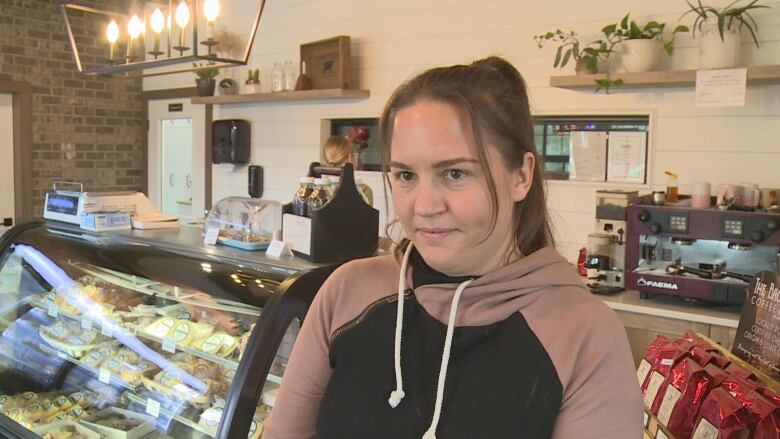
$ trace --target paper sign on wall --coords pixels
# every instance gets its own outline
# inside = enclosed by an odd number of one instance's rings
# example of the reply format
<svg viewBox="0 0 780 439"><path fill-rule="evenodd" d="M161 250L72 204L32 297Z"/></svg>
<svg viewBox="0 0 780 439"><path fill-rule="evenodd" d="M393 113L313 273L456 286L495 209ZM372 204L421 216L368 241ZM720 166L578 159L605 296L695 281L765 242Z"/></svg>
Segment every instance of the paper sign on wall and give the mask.
<svg viewBox="0 0 780 439"><path fill-rule="evenodd" d="M645 179L646 148L647 142L647 132L633 132L613 131L609 133L609 140L607 174L607 181L616 182L644 183Z"/></svg>
<svg viewBox="0 0 780 439"><path fill-rule="evenodd" d="M606 132L600 131L570 131L570 153L569 176L570 180L587 181L604 181L605 177L606 157L606 146L607 136Z"/></svg>
<svg viewBox="0 0 780 439"><path fill-rule="evenodd" d="M290 214L284 214L282 231L283 235L283 241L289 244L291 249L304 254L311 254L311 219Z"/></svg>
<svg viewBox="0 0 780 439"><path fill-rule="evenodd" d="M712 70L701 70L697 71L696 82L696 88L695 107L732 107L745 105L746 83L747 68L740 69Z"/></svg>

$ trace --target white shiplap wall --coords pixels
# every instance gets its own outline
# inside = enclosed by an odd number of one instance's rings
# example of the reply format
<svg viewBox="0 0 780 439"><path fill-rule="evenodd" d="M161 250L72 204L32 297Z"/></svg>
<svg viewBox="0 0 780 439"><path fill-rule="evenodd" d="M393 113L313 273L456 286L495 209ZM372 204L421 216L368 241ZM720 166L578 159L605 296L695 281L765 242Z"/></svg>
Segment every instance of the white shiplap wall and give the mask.
<svg viewBox="0 0 780 439"><path fill-rule="evenodd" d="M749 87L746 107L696 109L693 88L623 89L607 96L548 87L550 75L561 73L552 69L554 46L539 50L532 39L533 35L557 28L574 29L587 38L596 36L603 25L616 21L629 11L635 19L667 21L670 28L686 7L682 0L639 0L629 3L617 0L527 2L482 0L399 0L391 2L348 0L268 0L251 56L250 67L260 68L262 90L270 90L270 71L275 61L298 60L299 44L337 35L351 35L354 87L371 89L371 99L343 102L267 103L215 107L214 118L242 118L252 121L252 161L265 167L265 197L288 202L296 188L298 177L306 172L308 163L318 159L324 118L377 116L389 94L406 78L429 67L466 62L493 54L505 57L515 64L528 81L534 113L547 114L631 112L651 114L652 122L649 185L639 188L644 191L664 185L663 170L672 169L679 173L681 188L684 193L694 181L727 182L755 182L762 186L780 187L780 84ZM549 202L561 252L573 260L594 226L595 190L606 185L566 182L549 182ZM780 64L780 2L767 2L774 8L754 14L760 27L760 51L745 36L742 48L742 65ZM213 167L213 198L246 194L246 168L221 165ZM696 68L697 62L697 42L688 36L678 37L675 55L664 60L666 69ZM193 76L189 74L145 78L145 90L192 86ZM377 176L363 176L374 185L375 206L383 210L384 200ZM256 0L240 0L241 7L225 6L223 10L247 14ZM233 74L243 84L244 67ZM725 5L728 1L715 0L712 5ZM227 16L223 23L238 19Z"/></svg>

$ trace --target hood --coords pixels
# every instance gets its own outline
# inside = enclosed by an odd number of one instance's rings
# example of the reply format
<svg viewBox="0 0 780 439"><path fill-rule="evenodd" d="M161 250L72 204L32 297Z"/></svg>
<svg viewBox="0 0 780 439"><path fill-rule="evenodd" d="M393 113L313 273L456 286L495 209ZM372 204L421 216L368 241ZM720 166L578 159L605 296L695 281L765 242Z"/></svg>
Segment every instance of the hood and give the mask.
<svg viewBox="0 0 780 439"><path fill-rule="evenodd" d="M475 279L464 290L458 306L455 322L455 326L479 326L488 325L505 319L514 313L520 311L537 299L548 289L559 289L563 287L574 287L587 291L585 284L568 261L553 248L548 246L518 260ZM424 285L414 289L416 299L430 315L443 323L447 322L453 297L459 282ZM413 267L410 267L406 277L407 288L411 288Z"/></svg>

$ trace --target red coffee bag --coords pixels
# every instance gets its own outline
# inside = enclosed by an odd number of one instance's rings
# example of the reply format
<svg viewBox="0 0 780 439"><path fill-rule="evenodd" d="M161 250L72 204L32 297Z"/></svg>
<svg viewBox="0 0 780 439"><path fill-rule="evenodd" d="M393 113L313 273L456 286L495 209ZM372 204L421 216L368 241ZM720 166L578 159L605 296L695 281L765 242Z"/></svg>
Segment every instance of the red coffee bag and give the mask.
<svg viewBox="0 0 780 439"><path fill-rule="evenodd" d="M657 414L659 421L677 438L689 438L693 430L694 421L705 398L712 387L714 379L691 358L684 358L671 371L667 380L668 385L665 390L663 396L657 397L652 411Z"/></svg>
<svg viewBox="0 0 780 439"><path fill-rule="evenodd" d="M747 427L747 410L723 388L719 387L712 390L703 402L696 421L694 432L690 439L746 439L750 433Z"/></svg>

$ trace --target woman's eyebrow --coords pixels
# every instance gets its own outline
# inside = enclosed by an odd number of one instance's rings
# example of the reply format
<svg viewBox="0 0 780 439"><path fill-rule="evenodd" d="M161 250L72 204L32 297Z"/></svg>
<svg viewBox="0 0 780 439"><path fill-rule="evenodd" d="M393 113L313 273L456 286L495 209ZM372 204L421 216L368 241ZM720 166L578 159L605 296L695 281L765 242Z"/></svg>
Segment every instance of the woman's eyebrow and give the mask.
<svg viewBox="0 0 780 439"><path fill-rule="evenodd" d="M460 164L464 163L471 164L478 164L481 162L475 159L469 158L456 158L454 159L449 159L434 163L432 167L439 169L446 168ZM410 170L412 168L410 166L398 161L394 161L389 165L392 167L406 170Z"/></svg>

